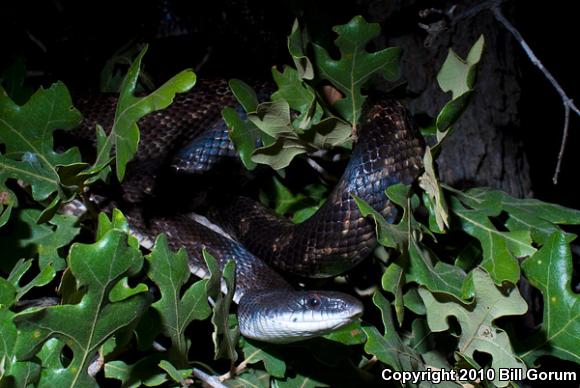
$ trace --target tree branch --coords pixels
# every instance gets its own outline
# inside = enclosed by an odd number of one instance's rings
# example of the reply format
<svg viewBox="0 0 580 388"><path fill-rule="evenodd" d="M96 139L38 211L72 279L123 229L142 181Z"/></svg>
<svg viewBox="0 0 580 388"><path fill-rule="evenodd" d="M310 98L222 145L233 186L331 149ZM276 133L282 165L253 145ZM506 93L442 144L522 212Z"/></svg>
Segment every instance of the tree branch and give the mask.
<svg viewBox="0 0 580 388"><path fill-rule="evenodd" d="M193 376L204 382L207 386L214 388L228 388L223 384L222 384L218 377L210 375L196 368L193 368L192 371Z"/></svg>
<svg viewBox="0 0 580 388"><path fill-rule="evenodd" d="M576 115L580 116L580 111L551 73L538 58L524 39L520 32L507 20L501 11L501 5L506 0L485 0L464 11L452 18L452 24L456 24L460 21L470 18L485 10L490 10L493 14L496 20L506 28L520 45L534 66L538 68L560 96L564 110L564 118L563 131L561 143L555 170L552 180L554 184L557 184L569 131L570 111L573 111Z"/></svg>
<svg viewBox="0 0 580 388"><path fill-rule="evenodd" d="M514 37L521 46L530 60L545 76L560 96L563 104L565 114L562 139L556 167L553 178L552 179L554 184L557 184L564 152L568 136L570 111L571 110L579 116L580 116L580 111L576 106L571 98L569 98L562 87L548 70L537 57L519 32L502 14L499 3L494 3L491 9L495 17Z"/></svg>

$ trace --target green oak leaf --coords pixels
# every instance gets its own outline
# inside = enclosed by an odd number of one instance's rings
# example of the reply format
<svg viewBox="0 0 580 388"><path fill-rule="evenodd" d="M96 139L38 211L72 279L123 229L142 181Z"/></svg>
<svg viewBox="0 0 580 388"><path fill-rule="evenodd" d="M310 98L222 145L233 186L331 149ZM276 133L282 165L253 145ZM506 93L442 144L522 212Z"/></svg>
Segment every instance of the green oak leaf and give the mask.
<svg viewBox="0 0 580 388"><path fill-rule="evenodd" d="M294 193L289 189L276 177L272 177L271 184L264 186L260 193L260 200L265 206L273 208L276 213L282 216L290 217L295 223L299 223L317 211L319 207L323 204L328 188L321 184L314 184L306 186L298 192Z"/></svg>
<svg viewBox="0 0 580 388"><path fill-rule="evenodd" d="M256 93L251 86L241 80L237 79L230 79L228 84L233 94L246 112L256 112L259 102Z"/></svg>
<svg viewBox="0 0 580 388"><path fill-rule="evenodd" d="M229 137L240 156L240 158L246 169L251 170L255 169L256 165L252 160L252 155L257 146L258 139L260 138L260 130L253 124L247 120L243 120L240 116L240 112L235 109L230 107L227 107L222 110L222 116L229 130Z"/></svg>
<svg viewBox="0 0 580 388"><path fill-rule="evenodd" d="M297 136L293 128L290 117L290 107L287 101L283 100L277 100L279 101L265 102L258 105L256 112L252 113L248 113L248 120L256 126L264 134L260 137L265 145L254 150L251 157L252 162L260 164L266 164L277 170L287 167L295 156L315 149Z"/></svg>
<svg viewBox="0 0 580 388"><path fill-rule="evenodd" d="M119 209L114 208L112 212L111 219L104 213L99 214L95 240L100 240L108 231L115 230L121 231L127 234L127 242L130 247L136 249L140 249L139 241L134 235L130 233L130 229L128 221ZM139 283L132 287L128 277L122 277L111 289L109 295L109 300L114 303L124 300L141 293L145 293L149 290L146 284ZM120 335L109 340L117 339L120 345L124 341L130 340L131 333L126 332L132 330L133 326L125 330L124 337ZM114 350L117 345L115 343L111 350ZM63 293L63 299L67 295Z"/></svg>
<svg viewBox="0 0 580 388"><path fill-rule="evenodd" d="M401 262L403 260L398 260L398 261L390 263L385 269L381 278L381 285L384 290L390 293L394 296L393 304L398 324L402 327L404 316L404 309L403 288L406 282L405 271Z"/></svg>
<svg viewBox="0 0 580 388"><path fill-rule="evenodd" d="M248 119L263 132L273 139L275 139L283 135L287 135L294 134L290 116L290 106L288 102L284 100L278 100L276 101L260 103L257 107L254 113L248 113Z"/></svg>
<svg viewBox="0 0 580 388"><path fill-rule="evenodd" d="M185 329L194 320L203 320L209 317L211 310L208 304L205 289L207 280L200 280L184 290L183 289L190 277L187 254L183 248L174 254L169 249L165 235L157 237L152 253L146 257L149 263L147 276L157 285L161 298L150 306L159 312L162 322L162 333L170 339L172 344L170 352L176 365L187 366L187 355L191 342L185 335Z"/></svg>
<svg viewBox="0 0 580 388"><path fill-rule="evenodd" d="M325 387L330 386L311 376L307 376L299 374L294 375L296 376L291 377L287 377L284 379L276 379L272 385L273 387L280 388L294 388L298 387L303 388L314 388Z"/></svg>
<svg viewBox="0 0 580 388"><path fill-rule="evenodd" d="M128 243L132 248L139 249L139 242L137 238L130 233L129 223L121 211L115 208L112 213L111 219L104 213L100 213L98 217L98 224L96 234L96 239L99 240L109 231L114 229L122 231L128 234ZM130 297L133 295L147 291L148 289L145 284L141 283L134 287L130 287L127 276L119 280L111 290L109 297L112 302L116 302Z"/></svg>
<svg viewBox="0 0 580 388"><path fill-rule="evenodd" d="M563 231L556 225L580 225L580 210L571 209L555 204L548 203L533 199L520 199L514 198L504 193L501 204L504 209L509 215L505 226L511 231L522 230L530 230L533 240L540 244L546 244L553 232L561 232L568 236L572 235Z"/></svg>
<svg viewBox="0 0 580 388"><path fill-rule="evenodd" d="M570 224L564 219L558 218L557 208L561 209L566 212L580 214L579 210L567 209L558 205L545 203L531 199L521 200L505 196L507 197L502 203L509 215L506 226L510 231L527 230L531 232L532 240L540 244L545 244L548 242L550 235L556 232L572 237L574 235L564 232L556 224ZM569 222L578 225L580 220Z"/></svg>
<svg viewBox="0 0 580 388"><path fill-rule="evenodd" d="M4 381L11 375L11 365L17 361L14 355L14 348L17 338L17 330L12 320L14 313L8 310L5 305L7 301L6 296L5 286L10 284L2 279L0 279L0 358L0 383ZM12 297L9 303L11 304L14 298ZM11 293L15 295L15 290Z"/></svg>
<svg viewBox="0 0 580 388"><path fill-rule="evenodd" d="M375 326L363 326L363 330L367 337L367 341L364 347L365 352L377 357L377 359L398 371L409 370L424 370L425 368L421 355L417 353L403 342L399 336L392 318L390 304L378 291L373 296L373 303L380 309L384 328L383 336Z"/></svg>
<svg viewBox="0 0 580 388"><path fill-rule="evenodd" d="M482 55L485 41L482 34L471 48L465 61L461 58L451 49L437 76L437 80L440 87L444 92L452 92L452 99L442 108L435 121L437 143L432 148L434 154L439 154L442 141L453 131L449 129L457 120L465 110L473 94L473 87L475 82L476 70Z"/></svg>
<svg viewBox="0 0 580 388"><path fill-rule="evenodd" d="M15 355L15 348L19 334L13 320L15 314L0 304L0 387L24 387L36 384L39 378L41 367L38 363L30 361L19 361ZM1 281L4 280L0 278L0 290L1 288Z"/></svg>
<svg viewBox="0 0 580 388"><path fill-rule="evenodd" d="M191 373L191 369L187 368L187 369L178 370L174 365L165 360L161 360L159 363L159 368L163 369L172 380L177 383L181 386L186 386L185 378L187 378Z"/></svg>
<svg viewBox="0 0 580 388"><path fill-rule="evenodd" d="M488 216L497 216L501 213L503 209L501 204L504 193L500 191L487 188L478 188L461 191L442 183L442 187L446 190L456 195L457 198L463 203L469 207L477 210Z"/></svg>
<svg viewBox="0 0 580 388"><path fill-rule="evenodd" d="M564 232L556 225L580 225L580 211L564 207L560 205L545 202L535 199L521 199L512 197L504 192L487 188L481 188L471 189L463 192L445 187L457 195L462 202L491 216L497 215L504 210L508 216L505 226L511 231L517 231L526 230L531 231L532 240L540 245L546 243L554 232L560 232L570 236L570 234Z"/></svg>
<svg viewBox="0 0 580 388"><path fill-rule="evenodd" d="M12 284L16 291L15 301L19 301L23 296L34 287L41 287L49 283L54 279L56 272L51 264L46 265L34 278L23 285L20 284L24 275L28 272L32 265L33 259L28 260L20 259L13 268L7 280Z"/></svg>
<svg viewBox="0 0 580 388"><path fill-rule="evenodd" d="M66 266L64 260L59 253L59 249L68 245L78 234L80 229L77 225L77 218L69 215L56 215L46 224L36 224L42 211L35 209L22 209L17 212L13 218L13 232L9 235L0 236L0 243L3 248L3 259L0 266L6 270L11 270L6 267L14 264L16 260L22 257L30 257L38 254L38 264L41 271L50 264L55 272L61 270Z"/></svg>
<svg viewBox="0 0 580 388"><path fill-rule="evenodd" d="M37 354L38 359L41 361L41 364L44 369L54 369L62 367L62 353L64 348L66 344L58 338L52 338L46 341L40 350Z"/></svg>
<svg viewBox="0 0 580 388"><path fill-rule="evenodd" d="M402 207L403 211L403 216L398 224L391 224L379 213L363 200L353 195L352 195L362 215L366 217L370 216L374 219L378 244L383 246L395 248L402 252L398 259L388 265L385 269L381 279L381 283L383 290L392 293L395 299L393 303L398 323L402 326L404 317L404 309L403 288L407 281L407 272L415 267L409 265L409 256L408 252L413 234L420 233L421 226L416 221L411 213L410 194L410 187L400 184L388 187L386 193L392 202ZM415 276L414 280L421 282L423 280L421 276ZM417 272L416 269L414 274L411 270L410 274L413 276ZM433 275L429 273L429 278Z"/></svg>
<svg viewBox="0 0 580 388"><path fill-rule="evenodd" d="M108 164L111 158L111 153L115 147L116 173L119 180L123 179L127 163L133 158L137 151L140 136L137 121L147 114L165 108L171 104L176 93L184 93L193 87L196 81L196 76L192 70L185 70L177 74L156 90L144 97L136 97L134 93L136 88L142 59L148 49L146 45L132 64L121 86L114 119L110 134L105 141L99 141L96 160L93 169L104 172L98 176L103 177L103 174L108 173Z"/></svg>
<svg viewBox="0 0 580 388"><path fill-rule="evenodd" d="M465 356L473 358L476 351L488 354L492 357L491 367L495 369L504 368L521 368L525 370L526 366L514 353L507 333L495 326L494 321L500 317L524 314L527 310L527 305L516 288L512 288L507 294L497 288L489 274L480 268L476 268L473 272L475 299L471 304L467 304L446 299L441 301L423 287L418 290L427 310L427 319L429 327L433 332L440 332L450 330L449 317L455 317L461 327L458 345L458 352ZM500 381L498 375L493 382L496 386L503 387L508 385L509 381Z"/></svg>
<svg viewBox="0 0 580 388"><path fill-rule="evenodd" d="M450 48L447 58L437 76L437 80L441 89L445 92L452 91L452 98L455 99L473 88L476 72L476 64L480 61L484 46L485 41L482 34L471 48L465 60L461 58Z"/></svg>
<svg viewBox="0 0 580 388"><path fill-rule="evenodd" d="M256 94L252 87L240 80L236 79L232 79L228 83L233 94L241 106L236 108L226 107L222 110L222 116L229 130L229 136L236 150L237 150L244 165L248 170L252 170L257 166L252 160L252 155L257 146L261 132L248 118L246 112L253 113L257 111L259 102Z"/></svg>
<svg viewBox="0 0 580 388"><path fill-rule="evenodd" d="M204 249L202 252L206 265L209 270L210 276L205 284L207 296L211 298L214 303L211 321L214 327L214 331L212 334L215 352L214 359L226 358L232 361L236 361L238 357L236 350L236 346L239 338L239 329L233 325L229 312L235 293L235 261L231 260L227 261L222 270L211 253Z"/></svg>
<svg viewBox="0 0 580 388"><path fill-rule="evenodd" d="M327 117L312 125L310 129L301 134L301 139L305 140L315 148L320 149L327 149L335 147L342 147L348 149L352 148L352 129L350 125L342 120L334 116L330 117Z"/></svg>
<svg viewBox="0 0 580 388"><path fill-rule="evenodd" d="M402 255L394 262L389 265L383 275L382 282L383 289L392 293L395 297L395 309L399 323L402 323L403 309L402 286L408 282L414 282L427 287L432 291L445 292L460 298L462 285L466 274L459 268L440 261L436 257L433 253L420 243L422 233L427 229L414 219L412 213L409 195L409 186L395 185L386 189L390 199L394 202L402 206L404 213L398 225L389 224L382 216L363 201L355 197L355 201L364 216L370 215L374 218L377 229L378 242L383 245L394 247L406 253Z"/></svg>
<svg viewBox="0 0 580 388"><path fill-rule="evenodd" d="M425 315L426 313L425 307L418 293L418 288L410 288L403 296L404 304L407 308L413 312L418 315Z"/></svg>
<svg viewBox="0 0 580 388"><path fill-rule="evenodd" d="M309 39L306 30L301 30L297 18L293 24L290 35L288 37L287 41L288 49L296 68L298 75L300 79L312 80L314 77L314 68L310 60L305 54L307 43L308 45Z"/></svg>
<svg viewBox="0 0 580 388"><path fill-rule="evenodd" d="M262 147L256 149L251 158L252 161L259 164L267 164L275 170L279 170L288 166L295 157L313 150L311 147L292 133L283 135L279 135L276 140L272 144Z"/></svg>
<svg viewBox="0 0 580 388"><path fill-rule="evenodd" d="M133 287L129 284L129 279L125 277L120 279L110 291L109 298L111 302L117 302L129 298L134 295L147 292L149 287L143 283L139 283L137 286Z"/></svg>
<svg viewBox="0 0 580 388"><path fill-rule="evenodd" d="M486 214L477 210L466 209L456 198L451 198L451 205L453 214L457 217L460 227L468 234L474 237L480 241L483 251L483 260L481 264L490 274L498 286L504 281L508 281L513 284L517 283L520 277L520 270L517 258L530 255L537 250L532 246L531 236L530 232L525 230L504 232L498 231Z"/></svg>
<svg viewBox="0 0 580 388"><path fill-rule="evenodd" d="M401 250L403 246L405 246L408 239L408 212L406 207L404 207L404 213L399 224L391 224L378 212L362 199L353 194L351 194L361 213L365 217L371 216L375 223L376 232L378 243L384 246L395 248Z"/></svg>
<svg viewBox="0 0 580 388"><path fill-rule="evenodd" d="M243 109L227 107L222 111L222 115L230 131L229 135L246 168L252 170L258 164L265 164L276 170L280 170L288 166L296 156L319 149L324 149L338 146L348 148L352 146L352 129L350 125L337 117L331 115L324 108L316 91L304 81L299 70L286 66L282 72L272 68L272 75L278 87L272 95L272 101L259 103L255 91L248 85L242 81L234 79L229 82L230 88ZM293 117L290 112L297 112L297 116Z"/></svg>
<svg viewBox="0 0 580 388"><path fill-rule="evenodd" d="M289 121L289 115L287 119L282 119L282 116L277 115L269 118L267 122L263 121L259 123L250 118L258 127L262 126L267 131L272 131L263 133L262 139L264 142L264 135L271 140L269 144L255 149L252 154L251 158L252 162L269 165L272 169L279 170L287 167L296 156L319 149L328 148L335 146L348 146L351 134L351 128L335 117L326 118L315 124L308 130L301 134L296 133ZM282 100L282 105L287 106L286 102ZM277 126L284 122L283 126ZM260 104L261 108L265 104ZM273 138L269 137L273 134Z"/></svg>
<svg viewBox="0 0 580 388"><path fill-rule="evenodd" d="M274 377L283 378L286 372L286 366L285 362L268 351L269 345L264 343L255 343L252 341L246 339L243 343L242 347L242 351L244 355L244 364L254 364L258 362L262 362L268 374Z"/></svg>
<svg viewBox="0 0 580 388"><path fill-rule="evenodd" d="M124 216L120 210L115 208L113 209L110 221L106 213L99 213L98 220L96 235L96 240L101 239L105 234L111 230L119 230L124 232L128 234L128 244L135 249L139 249L139 242L135 236L129 234L130 230L129 223L125 216Z"/></svg>
<svg viewBox="0 0 580 388"><path fill-rule="evenodd" d="M282 184L279 179L274 176L272 179L272 183L273 189L270 194L272 202L274 203L274 211L278 214L284 216L293 213L296 209L300 209L304 201L308 201L308 197L301 193L295 194L290 191L287 187ZM266 202L264 205L268 205Z"/></svg>
<svg viewBox="0 0 580 388"><path fill-rule="evenodd" d="M6 279L0 277L0 308L8 308L14 304L17 300L16 295L17 297L17 288L10 279L6 280Z"/></svg>
<svg viewBox="0 0 580 388"><path fill-rule="evenodd" d="M123 361L117 360L107 362L104 367L105 377L121 381L124 388L136 388L144 385L148 387L159 386L168 381L167 373L161 370L158 366L164 355L157 353L145 357L132 364L128 364Z"/></svg>
<svg viewBox="0 0 580 388"><path fill-rule="evenodd" d="M17 204L14 194L5 185L6 179L19 179L31 186L32 196L37 201L45 201L53 195L60 200L70 201L74 194L62 181L57 170L58 166L77 163L81 161L80 154L76 147L69 149L62 153L55 152L53 145L53 136L55 129L70 130L80 123L82 116L73 106L69 92L63 83L57 82L47 89L41 88L23 105L19 106L12 101L4 89L0 87L0 143L5 148L0 157L0 201L4 207L2 215L9 214L11 208ZM7 215L0 219L0 224L5 223Z"/></svg>
<svg viewBox="0 0 580 388"><path fill-rule="evenodd" d="M429 353L432 349L437 349L437 345L433 338L433 334L429 328L426 319L422 318L418 318L412 321L411 331L405 339L407 340L409 346L416 351L421 353L426 363L430 366L443 367L450 368L449 363L442 360L437 360L435 365L427 362L425 355ZM420 298L417 289L417 297Z"/></svg>
<svg viewBox="0 0 580 388"><path fill-rule="evenodd" d="M79 304L67 304L26 310L16 315L14 319L20 333L16 346L18 359L27 360L34 356L45 342L53 337L63 340L72 350L73 356L69 366L44 370L38 386L96 386L96 382L88 373L87 369L102 344L121 330L131 325L140 318L149 303L145 294L139 294L119 302L113 303L109 301L109 291L122 277L134 275L140 271L143 261L141 253L127 244L127 235L119 230L111 230L94 244L74 244L69 251L68 262L70 271L85 292Z"/></svg>
<svg viewBox="0 0 580 388"><path fill-rule="evenodd" d="M287 66L285 66L282 73L278 71L274 66L272 69L272 75L274 80L278 87L278 90L272 94L272 101L286 101L292 110L299 112L299 115L293 121L293 127L299 130L305 130L310 128L313 123L317 123L321 118L324 112L322 106L318 103L315 90L310 86L301 80L297 70Z"/></svg>
<svg viewBox="0 0 580 388"><path fill-rule="evenodd" d="M408 282L412 281L427 288L433 292L444 293L452 295L457 299L461 299L462 295L462 285L466 277L465 272L460 268L437 260L433 265L433 258L437 257L433 252L419 243L414 235L411 235L408 246L409 258L409 266L406 277Z"/></svg>
<svg viewBox="0 0 580 388"><path fill-rule="evenodd" d="M270 382L271 378L268 373L260 370L252 369L247 369L242 373L224 382L225 387L234 388L245 388L249 387L254 388L267 388L271 387Z"/></svg>
<svg viewBox="0 0 580 388"><path fill-rule="evenodd" d="M317 44L313 44L316 67L321 77L328 80L344 94L345 98L339 100L334 104L341 117L355 126L361 113L361 109L366 98L361 92L362 87L373 75L380 75L389 81L393 81L399 78L399 60L402 51L398 48L388 48L371 53L367 52L365 48L371 40L380 34L380 27L378 23L367 23L362 16L356 16L346 24L332 27L339 37L334 41L342 56L339 60L334 60L326 50Z"/></svg>
<svg viewBox="0 0 580 388"><path fill-rule="evenodd" d="M543 321L539 332L525 342L525 351L519 355L529 364L533 364L541 355L551 355L580 364L580 352L578 346L580 342L580 296L571 289L573 268L569 242L570 238L564 234L556 232L552 234L543 247L522 264L522 268L526 276L532 284L541 291L543 298Z"/></svg>
<svg viewBox="0 0 580 388"><path fill-rule="evenodd" d="M325 335L324 338L333 341L346 345L357 345L364 344L367 340L366 336L362 330L361 321L355 321L341 328L330 333Z"/></svg>
<svg viewBox="0 0 580 388"><path fill-rule="evenodd" d="M436 134L438 143L439 141L440 143L447 134L447 130L456 122L468 106L474 92L473 90L469 90L459 96L447 102L441 110L436 119L435 123L437 130Z"/></svg>
<svg viewBox="0 0 580 388"><path fill-rule="evenodd" d="M430 147L427 145L424 156L423 161L425 171L419 178L419 185L425 192L429 199L429 202L433 205L429 208L430 222L430 226L432 223L432 218L434 218L435 222L431 229L435 232L444 233L445 229L449 227L449 213L441 185L435 171L433 158Z"/></svg>

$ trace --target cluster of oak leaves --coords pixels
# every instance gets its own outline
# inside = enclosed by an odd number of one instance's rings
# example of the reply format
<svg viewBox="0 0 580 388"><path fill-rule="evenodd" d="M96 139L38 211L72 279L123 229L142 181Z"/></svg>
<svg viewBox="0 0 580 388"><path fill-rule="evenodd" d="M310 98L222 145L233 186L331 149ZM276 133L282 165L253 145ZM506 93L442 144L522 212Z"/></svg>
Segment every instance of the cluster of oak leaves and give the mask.
<svg viewBox="0 0 580 388"><path fill-rule="evenodd" d="M59 212L63 204L81 197L86 187L114 172L120 180L138 147L138 120L148 113L169 106L175 94L194 88L196 77L191 70L181 72L146 97L134 97L144 50L137 56L122 82L113 128L96 128L98 155L93 163L84 163L77 148L54 152L53 131L72 129L82 120L64 84L59 82L16 104L21 79L5 78L0 94L0 246L0 386L97 386L97 380L118 379L126 386L188 385L194 367L208 378L232 386L318 386L335 381L371 381L384 366L399 370L499 367L525 368L539 365L541 356L551 356L580 363L580 302L572 287L572 260L569 244L575 237L557 225L580 224L580 212L531 199L515 199L500 191L483 188L459 191L439 183L432 163L442 143L474 92L475 70L483 51L483 37L479 38L464 60L451 50L436 80L451 98L423 134L432 139L424 157L425 169L416 191L401 185L389 188L385 194L403 210L398 224L391 225L364 202L356 199L363 213L375 219L379 243L400 253L382 261L382 281L371 299L383 321L375 326L363 320L321 339L294 345L291 349L244 340L236 332L235 315L229 313L232 294L220 294L222 276L231 290L234 283L234 264L230 262L221 272L209 254L205 257L212 274L208 280L189 281L186 251L171 252L161 235L151 253L143 255L136 240L127 234L128 226L121 212L98 216L94 244L74 242L81 229L77 218ZM253 90L242 81L232 80L229 85L248 115L243 119L230 107L222 111L244 165L250 170L263 163L281 172L296 156L320 149L350 146L351 127L355 125L365 98L360 88L377 76L393 82L399 77L400 48L391 48L370 52L364 48L381 30L357 16L347 24L334 27L340 59L332 59L325 49L311 42L296 22L287 41L294 65L271 71L278 88L269 102L259 104ZM543 321L524 337L516 334L509 323L529 310L516 285L524 276L543 296ZM278 213L307 198L310 205L294 215L297 221L310 216L323 200L319 189L293 194L277 180L273 197ZM214 351L203 359L191 359L210 336L210 331L186 333L191 323L212 318ZM324 79L344 95L329 110L311 84ZM40 295L57 295L62 303L48 307L34 307L24 302ZM436 249L438 240L450 234L462 236L451 249ZM429 211L421 222L413 216L419 206ZM487 365L477 365L475 353L487 354ZM509 382L496 380L478 384L504 386ZM153 298L147 288L157 287L159 298ZM310 45L313 59L305 54ZM495 324L502 317L502 329Z"/></svg>

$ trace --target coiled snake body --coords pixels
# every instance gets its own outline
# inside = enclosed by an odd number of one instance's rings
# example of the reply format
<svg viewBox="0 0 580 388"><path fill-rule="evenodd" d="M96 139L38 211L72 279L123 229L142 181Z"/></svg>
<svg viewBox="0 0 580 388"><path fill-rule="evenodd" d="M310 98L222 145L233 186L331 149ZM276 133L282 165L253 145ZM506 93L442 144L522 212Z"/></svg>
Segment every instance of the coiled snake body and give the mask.
<svg viewBox="0 0 580 388"><path fill-rule="evenodd" d="M297 225L279 217L259 204L247 198L240 197L221 211L226 231L236 236L236 240L186 215L139 217L130 220L141 235L152 237L159 233L165 233L172 248L186 247L190 258L190 270L201 277L208 274L201 254L203 247L215 256L222 267L231 258L236 260L236 295L240 330L245 336L270 342L290 342L323 334L348 323L362 314L362 304L355 298L344 293L325 291L295 291L277 271L310 277L328 277L343 273L368 256L376 244L374 221L362 216L353 198L353 194L364 200L391 222L397 217L396 210L385 195L385 188L396 183L411 184L422 169L423 141L416 131L405 108L400 103L390 100L377 100L368 102L357 131L357 137L351 158L342 177L318 212L306 221ZM223 157L234 157L235 151L227 136L227 129L220 116L221 108L237 105L224 81L199 82L191 92L179 95L168 109L148 115L140 121L141 141L137 157L128 167L127 177L123 185L123 196L127 202L140 204L147 197L154 197L159 176L168 168L193 171L204 171ZM109 127L113 116L114 98L80 98L77 105L85 116L84 129L94 128L96 122Z"/></svg>

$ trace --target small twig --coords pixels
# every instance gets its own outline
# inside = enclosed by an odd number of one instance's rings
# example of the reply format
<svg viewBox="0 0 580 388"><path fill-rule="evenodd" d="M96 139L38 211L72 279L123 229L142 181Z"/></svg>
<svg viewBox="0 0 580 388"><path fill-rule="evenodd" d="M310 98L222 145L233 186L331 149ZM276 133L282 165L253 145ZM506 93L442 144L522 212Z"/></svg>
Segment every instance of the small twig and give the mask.
<svg viewBox="0 0 580 388"><path fill-rule="evenodd" d="M223 384L222 384L219 377L210 375L196 368L192 368L192 373L195 377L199 379L209 386L213 388L228 388Z"/></svg>
<svg viewBox="0 0 580 388"><path fill-rule="evenodd" d="M520 45L534 66L538 68L554 88L561 98L564 109L564 121L562 139L555 170L552 180L554 184L557 184L569 131L570 110L580 116L580 111L576 106L571 98L569 98L562 87L555 78L537 57L531 48L524 39L520 32L505 18L501 11L501 5L506 0L487 0L479 3L454 17L452 21L452 25L456 24L460 21L470 18L485 10L490 10L493 14L496 20L506 28Z"/></svg>
<svg viewBox="0 0 580 388"><path fill-rule="evenodd" d="M103 367L105 362L104 357L101 352L99 352L97 358L94 359L94 360L88 367L87 373L92 377L95 377L98 372L100 372Z"/></svg>
<svg viewBox="0 0 580 388"><path fill-rule="evenodd" d="M213 48L211 45L207 50L203 57L198 64L196 64L194 68L196 72L199 72L209 60L211 56L213 49Z"/></svg>
<svg viewBox="0 0 580 388"><path fill-rule="evenodd" d="M251 356L241 362L237 367L233 368L229 371L226 373L218 377L219 381L223 382L234 377L244 370L245 370L251 360Z"/></svg>
<svg viewBox="0 0 580 388"><path fill-rule="evenodd" d="M560 96L561 98L565 113L562 140L558 157L556 168L552 179L554 184L557 184L565 147L566 145L568 134L570 110L571 110L580 116L580 111L575 105L565 92L560 84L556 80L552 74L548 71L523 38L519 31L507 20L501 12L499 4L494 4L491 9L495 17L514 37L521 46L530 60L543 74L548 80Z"/></svg>
<svg viewBox="0 0 580 388"><path fill-rule="evenodd" d="M27 29L26 32L30 40L34 43L45 53L47 52L47 49L45 45L29 31Z"/></svg>
<svg viewBox="0 0 580 388"><path fill-rule="evenodd" d="M313 159L311 157L307 157L306 160L309 166L313 168L315 171L319 173L324 180L328 182L335 183L339 180L338 179L329 173L318 163Z"/></svg>
<svg viewBox="0 0 580 388"><path fill-rule="evenodd" d="M468 19L478 14L483 11L487 10L500 5L504 0L487 0L481 2L453 17L452 22L452 26L463 20Z"/></svg>

